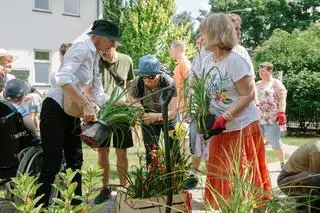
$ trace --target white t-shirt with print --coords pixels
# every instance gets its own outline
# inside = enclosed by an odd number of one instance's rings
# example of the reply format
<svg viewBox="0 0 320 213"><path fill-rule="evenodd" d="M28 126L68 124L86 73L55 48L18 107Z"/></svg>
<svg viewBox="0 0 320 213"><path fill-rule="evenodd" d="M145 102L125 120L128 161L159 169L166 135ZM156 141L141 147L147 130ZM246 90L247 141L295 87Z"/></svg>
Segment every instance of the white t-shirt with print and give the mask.
<svg viewBox="0 0 320 213"><path fill-rule="evenodd" d="M232 51L227 57L220 61L216 63L208 63L204 64L205 69L207 74L209 72L210 77L206 83L210 104L209 109L210 112L218 116L222 114L226 111L236 102L239 97L239 93L234 83L246 76L253 76L253 75L247 62L238 54ZM231 121L227 122L226 127L226 132L235 131L244 128L253 122L259 120L258 112L255 105L252 101L244 110Z"/></svg>

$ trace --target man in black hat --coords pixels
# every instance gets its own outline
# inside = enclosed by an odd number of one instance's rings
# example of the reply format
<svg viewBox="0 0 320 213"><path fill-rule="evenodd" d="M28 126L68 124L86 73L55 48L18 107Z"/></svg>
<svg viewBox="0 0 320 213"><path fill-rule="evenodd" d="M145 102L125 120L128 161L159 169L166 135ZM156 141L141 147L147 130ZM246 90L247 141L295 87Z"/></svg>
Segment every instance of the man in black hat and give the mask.
<svg viewBox="0 0 320 213"><path fill-rule="evenodd" d="M109 53L101 58L99 66L100 68L100 72L102 75L102 81L104 89L106 93L111 94L113 90L117 87L121 89L128 88L130 87L130 82L133 78L133 65L131 57L127 55L117 52L117 48L119 44L119 35L117 30L111 29L112 30L108 33L114 36L109 38L115 41L115 45L111 48ZM117 168L120 185L124 186L126 183L126 175L128 170L128 166L127 149L133 146L133 140L131 130L129 124L123 123L125 124L121 124L123 130L114 130L112 139L113 143L113 147L116 149L117 163ZM108 138L106 144L106 148L98 148L98 161L99 165L103 170L103 180L102 178L103 187L100 193L94 200L94 204L99 204L105 201L111 197L111 189L112 188L108 187L109 181L109 171L110 165L109 160L110 146L111 138ZM120 100L123 102L128 102L128 97L123 96Z"/></svg>
<svg viewBox="0 0 320 213"><path fill-rule="evenodd" d="M39 182L42 183L37 192L38 196L44 194L39 203L44 203L44 207L48 205L51 191L51 186L55 178L55 175L59 172L62 159L63 153L66 161L67 167L74 170L81 169L83 158L80 136L81 131L80 126L80 119L67 114L64 109L64 97L66 96L82 109L84 122L96 121L95 105L103 106L109 100L110 96L104 92L99 71L99 61L101 57L105 59L108 58L112 50L120 40L120 31L118 25L106 20L96 20L88 34L90 38L72 45L66 53L59 69L53 77L55 82L50 89L47 96L42 105L40 128L42 140L43 156L43 167L39 177ZM78 183L74 193L81 196L81 174L78 173L73 180ZM82 202L76 199L71 202L75 204Z"/></svg>

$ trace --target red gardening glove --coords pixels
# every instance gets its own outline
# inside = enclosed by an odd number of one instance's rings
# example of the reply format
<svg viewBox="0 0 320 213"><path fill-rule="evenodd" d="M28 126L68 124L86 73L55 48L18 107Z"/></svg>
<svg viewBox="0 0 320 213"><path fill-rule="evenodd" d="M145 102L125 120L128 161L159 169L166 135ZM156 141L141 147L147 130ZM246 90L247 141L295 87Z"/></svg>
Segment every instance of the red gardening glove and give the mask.
<svg viewBox="0 0 320 213"><path fill-rule="evenodd" d="M283 112L279 112L278 111L276 120L280 126L285 125L287 120L286 118L286 114Z"/></svg>
<svg viewBox="0 0 320 213"><path fill-rule="evenodd" d="M211 127L211 129L221 128L225 128L227 121L221 114L220 116L218 116Z"/></svg>

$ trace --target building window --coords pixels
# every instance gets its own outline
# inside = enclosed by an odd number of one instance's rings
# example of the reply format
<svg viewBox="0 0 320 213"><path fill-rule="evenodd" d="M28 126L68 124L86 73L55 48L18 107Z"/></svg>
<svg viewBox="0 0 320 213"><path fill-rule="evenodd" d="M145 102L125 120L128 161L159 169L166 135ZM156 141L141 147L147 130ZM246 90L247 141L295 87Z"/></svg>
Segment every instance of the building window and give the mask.
<svg viewBox="0 0 320 213"><path fill-rule="evenodd" d="M79 10L79 0L64 0L64 12L63 14L67 15L78 16L80 15Z"/></svg>
<svg viewBox="0 0 320 213"><path fill-rule="evenodd" d="M30 72L29 70L11 70L10 74L13 74L16 78L26 81L28 81L29 76Z"/></svg>
<svg viewBox="0 0 320 213"><path fill-rule="evenodd" d="M50 6L51 2L50 1L52 0L34 0L34 10L39 11L51 11L51 7Z"/></svg>
<svg viewBox="0 0 320 213"><path fill-rule="evenodd" d="M34 61L35 79L35 83L46 84L50 83L49 82L50 64L50 51L46 50L35 50L34 55Z"/></svg>

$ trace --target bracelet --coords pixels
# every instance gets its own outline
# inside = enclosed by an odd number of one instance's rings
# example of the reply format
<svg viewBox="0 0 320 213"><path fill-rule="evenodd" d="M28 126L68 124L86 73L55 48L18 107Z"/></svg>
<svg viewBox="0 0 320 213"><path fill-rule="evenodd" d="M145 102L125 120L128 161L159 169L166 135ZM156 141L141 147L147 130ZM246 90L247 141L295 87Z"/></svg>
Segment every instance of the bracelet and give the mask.
<svg viewBox="0 0 320 213"><path fill-rule="evenodd" d="M233 116L232 116L231 112L227 111L223 113L223 117L228 121L229 121L233 120Z"/></svg>

